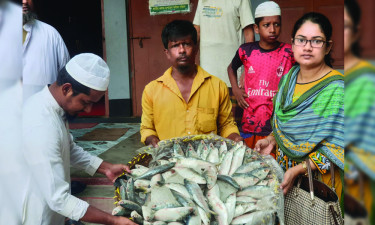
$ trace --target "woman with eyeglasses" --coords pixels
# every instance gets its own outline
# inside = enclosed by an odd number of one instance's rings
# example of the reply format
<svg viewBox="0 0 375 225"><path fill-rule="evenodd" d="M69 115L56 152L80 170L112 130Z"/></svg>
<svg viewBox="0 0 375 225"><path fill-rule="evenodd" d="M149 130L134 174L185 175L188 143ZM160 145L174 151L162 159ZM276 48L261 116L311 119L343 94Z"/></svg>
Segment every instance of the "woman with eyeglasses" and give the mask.
<svg viewBox="0 0 375 225"><path fill-rule="evenodd" d="M279 84L279 90L274 99L274 113L271 120L273 131L268 137L257 142L254 148L262 154L268 154L276 148L276 159L285 172L284 178L281 187L285 195L293 185L297 176L307 174L307 167L305 159L308 158L313 172L314 177L331 186L330 166L334 165L335 179L335 190L340 199L342 192L342 186L341 177L344 166L344 125L344 106L343 102L344 92L344 76L336 70L332 69L330 53L333 43L331 39L332 33L332 26L327 17L319 13L312 12L304 15L296 22L292 34L292 47L297 64L283 77Z"/></svg>

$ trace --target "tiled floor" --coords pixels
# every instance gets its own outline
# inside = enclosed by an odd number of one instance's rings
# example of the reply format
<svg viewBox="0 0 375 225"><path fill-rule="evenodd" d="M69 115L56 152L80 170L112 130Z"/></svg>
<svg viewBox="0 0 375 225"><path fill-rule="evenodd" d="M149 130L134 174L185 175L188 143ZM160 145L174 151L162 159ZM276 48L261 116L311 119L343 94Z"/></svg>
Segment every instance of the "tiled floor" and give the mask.
<svg viewBox="0 0 375 225"><path fill-rule="evenodd" d="M135 151L144 146L140 141L140 135L139 131L140 123L100 123L92 128L78 129L72 129L70 130L74 137L77 138L97 128L129 128L125 135L124 135L115 141L77 141L76 143L90 153L98 156L104 160L113 163L119 163L126 164L136 155ZM96 174L92 177L83 171L72 168L71 173L72 180L77 180L87 184L86 190L76 196L86 201L90 204L106 212L110 213L114 207L114 188L110 181L108 181L102 174ZM88 225L92 223L84 223Z"/></svg>
<svg viewBox="0 0 375 225"><path fill-rule="evenodd" d="M70 130L74 137L75 138L81 137L82 136L86 133L98 128L129 128L129 129L124 136L115 141L76 141L77 144L82 147L87 151L97 156L105 152L120 142L133 135L138 132L139 132L140 124L136 123L99 123L99 124L91 128L81 129L72 129Z"/></svg>

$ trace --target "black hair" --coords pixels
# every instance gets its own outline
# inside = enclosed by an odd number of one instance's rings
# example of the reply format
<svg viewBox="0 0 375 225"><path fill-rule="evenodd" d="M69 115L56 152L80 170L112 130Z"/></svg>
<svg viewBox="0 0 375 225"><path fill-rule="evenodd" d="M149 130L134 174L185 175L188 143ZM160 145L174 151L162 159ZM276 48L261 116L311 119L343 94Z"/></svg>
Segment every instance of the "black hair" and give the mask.
<svg viewBox="0 0 375 225"><path fill-rule="evenodd" d="M255 24L259 27L260 22L265 18L263 17L257 17L259 18L255 18ZM280 22L281 24L281 16L279 16Z"/></svg>
<svg viewBox="0 0 375 225"><path fill-rule="evenodd" d="M358 31L358 27L360 23L361 17L361 10L359 5L356 0L345 0L344 2L345 8L347 11L353 23L353 28L352 26L353 32L353 33L357 33ZM358 57L360 57L361 53L361 49L359 41L359 39L357 39L351 46L351 50L354 55Z"/></svg>
<svg viewBox="0 0 375 225"><path fill-rule="evenodd" d="M168 49L168 45L169 41L175 41L180 38L185 37L190 35L195 45L196 43L197 45L197 32L194 26L190 21L184 20L174 20L166 25L163 30L161 36L163 44L165 49Z"/></svg>
<svg viewBox="0 0 375 225"><path fill-rule="evenodd" d="M81 93L88 95L90 95L90 93L91 89L88 87L83 85L77 81L69 74L64 66L59 72L57 78L56 82L58 86L60 86L66 83L70 83L72 87L73 92L73 96L75 96Z"/></svg>
<svg viewBox="0 0 375 225"><path fill-rule="evenodd" d="M321 30L324 34L326 37L326 41L327 41L331 40L332 34L332 26L328 18L322 14L321 13L313 12L309 12L304 15L299 19L296 22L292 31L292 39L294 40L296 33L305 22L309 21L315 24L318 24ZM325 63L332 68L332 64L333 60L331 56L331 52L329 52L324 58ZM326 42L326 46L328 46L330 42Z"/></svg>

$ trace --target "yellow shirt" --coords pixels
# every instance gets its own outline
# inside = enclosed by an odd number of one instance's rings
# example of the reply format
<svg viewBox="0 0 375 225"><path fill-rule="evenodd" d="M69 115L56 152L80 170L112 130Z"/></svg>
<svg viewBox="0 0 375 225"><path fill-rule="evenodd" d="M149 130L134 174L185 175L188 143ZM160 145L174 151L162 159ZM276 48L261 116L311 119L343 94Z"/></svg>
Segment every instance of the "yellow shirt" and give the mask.
<svg viewBox="0 0 375 225"><path fill-rule="evenodd" d="M194 79L189 99L187 103L183 98L175 80L171 77L172 68L169 68L162 76L146 85L142 98L142 120L140 132L142 143L149 136L154 135L163 140L182 136L200 134L208 134L212 132L221 136L226 137L233 133L240 134L231 114L232 106L229 96L226 84L218 78L209 74L197 65L197 73Z"/></svg>
<svg viewBox="0 0 375 225"><path fill-rule="evenodd" d="M293 95L293 103L307 91L309 90L317 84L325 79L326 79L335 75L339 75L343 76L340 72L336 70L332 70L327 74L319 79L318 80L307 83L296 83L295 88Z"/></svg>

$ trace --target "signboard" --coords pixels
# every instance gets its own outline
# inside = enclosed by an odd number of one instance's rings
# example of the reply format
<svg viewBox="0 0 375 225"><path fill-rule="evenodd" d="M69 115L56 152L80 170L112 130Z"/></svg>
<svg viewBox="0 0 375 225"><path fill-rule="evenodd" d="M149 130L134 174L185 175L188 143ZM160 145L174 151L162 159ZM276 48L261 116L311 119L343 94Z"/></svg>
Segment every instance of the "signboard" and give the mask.
<svg viewBox="0 0 375 225"><path fill-rule="evenodd" d="M179 13L186 13L190 12L190 0L149 0L149 5L150 15L170 14Z"/></svg>

